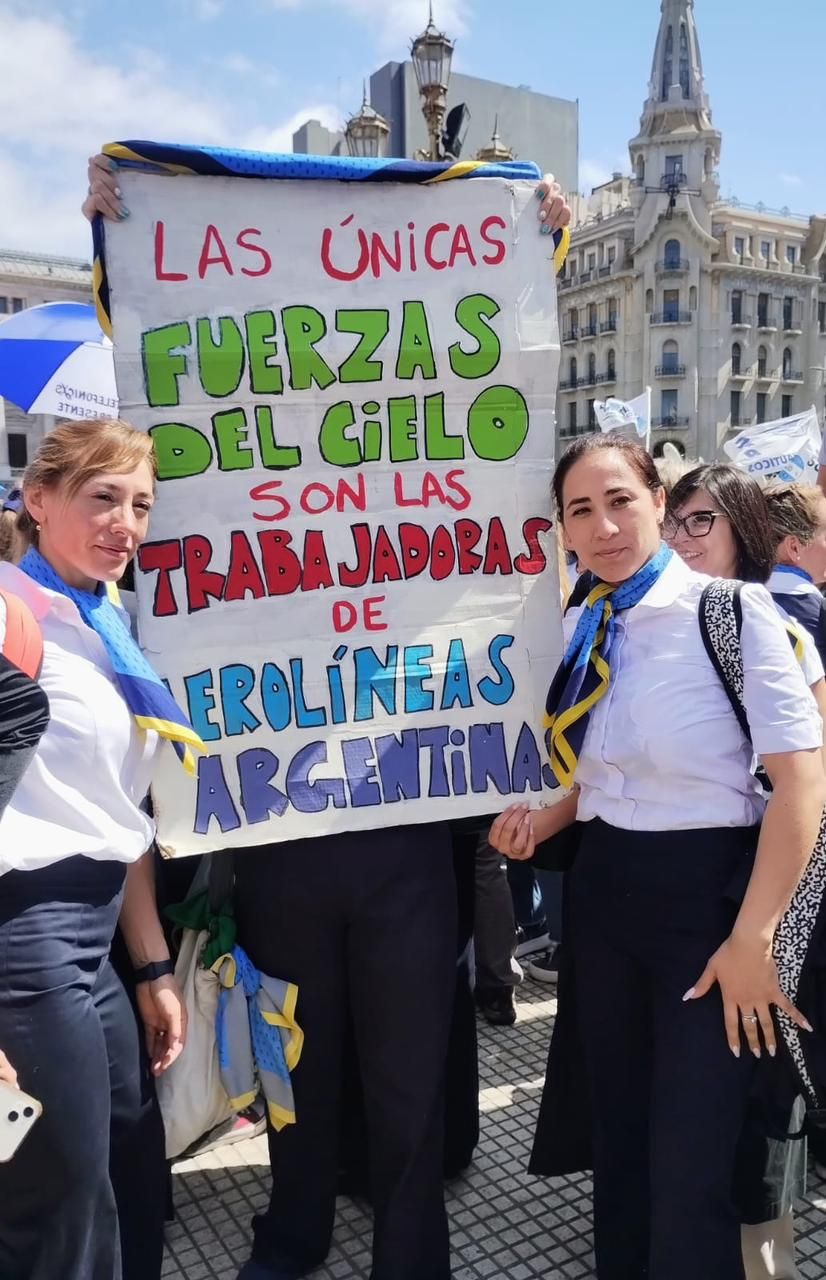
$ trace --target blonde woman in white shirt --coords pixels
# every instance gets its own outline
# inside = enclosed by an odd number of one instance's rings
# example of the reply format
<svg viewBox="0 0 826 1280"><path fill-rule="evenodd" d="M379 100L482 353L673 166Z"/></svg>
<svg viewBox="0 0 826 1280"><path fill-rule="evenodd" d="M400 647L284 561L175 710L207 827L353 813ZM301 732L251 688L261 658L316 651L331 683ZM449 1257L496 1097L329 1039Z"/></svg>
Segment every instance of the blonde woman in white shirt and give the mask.
<svg viewBox="0 0 826 1280"><path fill-rule="evenodd" d="M593 1122L595 1247L599 1280L743 1280L739 1219L730 1194L736 1151L757 1055L777 1052L772 1007L782 1008L800 1027L806 1022L780 991L771 949L773 934L812 852L826 791L821 759L822 722L769 596L761 586L744 587L742 640L746 705L755 745L775 786L767 808L751 772L752 753L703 647L698 618L700 597L708 580L685 566L661 541L665 496L651 458L638 444L609 437L585 437L567 450L553 482L566 545L599 581L586 602L566 616L567 652L549 696L551 762L570 794L550 810L512 806L493 825L490 842L508 856L523 858L578 819L582 833L571 877L570 939L574 953L576 1020L583 1043Z"/></svg>
<svg viewBox="0 0 826 1280"><path fill-rule="evenodd" d="M20 565L0 564L0 588L23 599L39 622L45 643L40 683L50 702L51 721L0 822L0 1042L15 1064L21 1087L43 1101L44 1113L10 1163L0 1167L0 1276L29 1280L152 1280L161 1273L162 1225L153 1188L137 1185L135 1153L146 1100L137 1022L108 954L119 921L132 961L152 1072L161 1073L180 1054L185 1034L185 1015L155 906L151 853L154 826L142 807L162 739L141 724L152 718L183 755L195 737L129 636L128 623L107 599L106 586L118 580L146 534L156 486L151 440L120 421L65 423L46 436L25 477L20 529L29 547Z"/></svg>

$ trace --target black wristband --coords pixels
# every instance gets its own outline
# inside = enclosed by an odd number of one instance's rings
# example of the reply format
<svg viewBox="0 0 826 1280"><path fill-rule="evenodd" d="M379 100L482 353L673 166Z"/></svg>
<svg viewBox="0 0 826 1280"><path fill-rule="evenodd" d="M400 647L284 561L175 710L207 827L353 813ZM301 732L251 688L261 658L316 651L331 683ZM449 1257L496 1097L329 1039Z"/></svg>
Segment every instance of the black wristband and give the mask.
<svg viewBox="0 0 826 1280"><path fill-rule="evenodd" d="M134 979L137 984L153 981L164 976L171 975L174 973L174 963L169 959L156 962L151 962L134 971Z"/></svg>

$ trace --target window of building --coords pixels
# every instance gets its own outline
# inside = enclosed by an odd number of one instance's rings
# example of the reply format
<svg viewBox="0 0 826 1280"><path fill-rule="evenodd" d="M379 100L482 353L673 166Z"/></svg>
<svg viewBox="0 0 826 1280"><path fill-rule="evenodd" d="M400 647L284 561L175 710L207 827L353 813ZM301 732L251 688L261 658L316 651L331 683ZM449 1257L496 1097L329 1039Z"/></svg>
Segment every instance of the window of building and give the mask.
<svg viewBox="0 0 826 1280"><path fill-rule="evenodd" d="M572 308L568 314L568 324L567 331L569 335L576 336L578 332L578 312L576 308Z"/></svg>
<svg viewBox="0 0 826 1280"><path fill-rule="evenodd" d="M28 465L28 439L24 433L9 432L7 436L8 460L10 468L22 470Z"/></svg>
<svg viewBox="0 0 826 1280"><path fill-rule="evenodd" d="M668 99L673 76L673 29L670 25L667 30L664 55L663 68L663 74L661 90L661 97L662 101L667 101Z"/></svg>
<svg viewBox="0 0 826 1280"><path fill-rule="evenodd" d="M756 420L758 424L767 421L767 393L763 392L758 392L756 398Z"/></svg>
<svg viewBox="0 0 826 1280"><path fill-rule="evenodd" d="M762 292L758 294L758 327L766 327L769 323L769 314L770 294Z"/></svg>
<svg viewBox="0 0 826 1280"><path fill-rule="evenodd" d="M661 419L664 424L675 421L677 416L678 404L678 392L674 389L669 389L661 391Z"/></svg>
<svg viewBox="0 0 826 1280"><path fill-rule="evenodd" d="M783 321L784 329L788 331L795 327L794 320L794 296L785 296L783 300Z"/></svg>
<svg viewBox="0 0 826 1280"><path fill-rule="evenodd" d="M742 392L738 389L730 391L730 419L732 427L739 426L741 421L741 410Z"/></svg>
<svg viewBox="0 0 826 1280"><path fill-rule="evenodd" d="M734 248L735 254L742 261L745 255L745 238L741 236L734 238Z"/></svg>
<svg viewBox="0 0 826 1280"><path fill-rule="evenodd" d="M764 239L761 243L761 257L765 260L769 260L772 255L772 242Z"/></svg>
<svg viewBox="0 0 826 1280"><path fill-rule="evenodd" d="M742 349L740 344L735 342L732 346L731 351L731 372L733 376L741 375L741 369Z"/></svg>
<svg viewBox="0 0 826 1280"><path fill-rule="evenodd" d="M4 296L0 296L0 314L8 314L9 310L9 299Z"/></svg>
<svg viewBox="0 0 826 1280"><path fill-rule="evenodd" d="M731 298L731 308L732 324L742 323L743 319L743 296L742 291L732 291Z"/></svg>
<svg viewBox="0 0 826 1280"><path fill-rule="evenodd" d="M589 253L587 259L587 269L590 271L594 271L596 264L596 253Z"/></svg>
<svg viewBox="0 0 826 1280"><path fill-rule="evenodd" d="M607 254L607 260L609 265L614 263L616 258L616 248L613 246L609 246Z"/></svg>
<svg viewBox="0 0 826 1280"><path fill-rule="evenodd" d="M596 354L592 351L588 356L588 384L593 385L596 380Z"/></svg>
<svg viewBox="0 0 826 1280"><path fill-rule="evenodd" d="M651 314L653 311L653 299L654 297L652 289L648 289L646 292L646 299L645 306L646 314Z"/></svg>
<svg viewBox="0 0 826 1280"><path fill-rule="evenodd" d="M12 313L18 313L23 311L25 307L25 300L21 298L11 298L12 306Z"/></svg>
<svg viewBox="0 0 826 1280"><path fill-rule="evenodd" d="M689 71L689 57L687 33L685 23L681 23L680 28L679 69L679 81L682 91L682 97L687 100L690 96Z"/></svg>
<svg viewBox="0 0 826 1280"><path fill-rule="evenodd" d="M609 349L607 355L607 375L612 379L616 377L615 354L614 349Z"/></svg>
<svg viewBox="0 0 826 1280"><path fill-rule="evenodd" d="M576 387L578 373L577 368L577 361L576 357L571 357L569 363L569 379L571 386Z"/></svg>
<svg viewBox="0 0 826 1280"><path fill-rule="evenodd" d="M782 364L782 374L784 379L790 377L792 372L792 353L789 347L783 349Z"/></svg>
<svg viewBox="0 0 826 1280"><path fill-rule="evenodd" d="M663 315L665 320L671 322L676 322L679 318L679 290L664 290L663 299Z"/></svg>
<svg viewBox="0 0 826 1280"><path fill-rule="evenodd" d="M664 265L666 270L671 270L675 269L679 270L681 262L681 245L679 240L675 239L670 239L665 243L664 250Z"/></svg>
<svg viewBox="0 0 826 1280"><path fill-rule="evenodd" d="M568 423L569 431L575 433L577 425L577 406L576 401L571 401L568 405Z"/></svg>
<svg viewBox="0 0 826 1280"><path fill-rule="evenodd" d="M789 417L793 415L793 395L789 394L782 395L781 406L781 416L784 418Z"/></svg>
<svg viewBox="0 0 826 1280"><path fill-rule="evenodd" d="M576 255L570 254L568 261L568 270L571 277L575 277L577 273Z"/></svg>
<svg viewBox="0 0 826 1280"><path fill-rule="evenodd" d="M617 298L609 298L607 303L608 317L608 322L612 329L617 329L618 305Z"/></svg>
<svg viewBox="0 0 826 1280"><path fill-rule="evenodd" d="M587 420L588 426L592 428L596 426L595 403L595 399L589 399L587 402L588 412L588 416Z"/></svg>
<svg viewBox="0 0 826 1280"><path fill-rule="evenodd" d="M820 333L826 333L826 301L820 301L818 304L818 328Z"/></svg>
<svg viewBox="0 0 826 1280"><path fill-rule="evenodd" d="M591 303L588 307L588 330L591 335L595 334L598 330L598 311L596 303Z"/></svg>
<svg viewBox="0 0 826 1280"><path fill-rule="evenodd" d="M662 353L662 364L663 372L676 372L679 362L679 350L677 342L673 340L669 340L663 344Z"/></svg>
<svg viewBox="0 0 826 1280"><path fill-rule="evenodd" d="M762 378L767 376L767 351L766 347L761 345L758 349L758 377Z"/></svg>
<svg viewBox="0 0 826 1280"><path fill-rule="evenodd" d="M667 178L682 178L684 174L683 165L683 156L681 155L667 155L665 158L665 173Z"/></svg>
<svg viewBox="0 0 826 1280"><path fill-rule="evenodd" d="M697 287L692 285L689 290L689 309L693 312L697 310Z"/></svg>
<svg viewBox="0 0 826 1280"><path fill-rule="evenodd" d="M797 246L793 245L786 245L786 260L790 265L794 265L797 260Z"/></svg>

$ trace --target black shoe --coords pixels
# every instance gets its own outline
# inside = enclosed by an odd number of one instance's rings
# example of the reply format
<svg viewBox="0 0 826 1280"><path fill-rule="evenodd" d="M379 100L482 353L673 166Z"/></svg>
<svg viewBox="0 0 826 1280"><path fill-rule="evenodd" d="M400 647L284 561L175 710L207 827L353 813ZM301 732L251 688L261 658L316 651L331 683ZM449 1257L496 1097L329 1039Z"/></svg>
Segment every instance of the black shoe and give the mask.
<svg viewBox="0 0 826 1280"><path fill-rule="evenodd" d="M533 925L518 926L516 936L515 958L520 961L525 957L546 950L551 942L545 922Z"/></svg>
<svg viewBox="0 0 826 1280"><path fill-rule="evenodd" d="M488 1023L497 1026L512 1026L516 1021L516 1013L512 989L508 988L493 990L481 990L477 988L475 994L476 1005Z"/></svg>
<svg viewBox="0 0 826 1280"><path fill-rule="evenodd" d="M524 966L526 975L545 985L556 985L558 978L560 947L558 943L551 951L547 951L526 961Z"/></svg>

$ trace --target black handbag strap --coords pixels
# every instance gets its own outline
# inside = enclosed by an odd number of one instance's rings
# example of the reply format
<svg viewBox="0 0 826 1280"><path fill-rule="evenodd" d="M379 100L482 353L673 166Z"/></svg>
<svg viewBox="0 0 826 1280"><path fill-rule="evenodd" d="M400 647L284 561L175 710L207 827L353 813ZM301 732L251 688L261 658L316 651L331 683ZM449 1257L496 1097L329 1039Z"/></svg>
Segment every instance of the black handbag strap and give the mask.
<svg viewBox="0 0 826 1280"><path fill-rule="evenodd" d="M704 647L721 683L744 735L751 743L751 732L742 693L744 679L741 644L742 616L741 583L721 579L710 582L702 592L699 613L699 623Z"/></svg>

